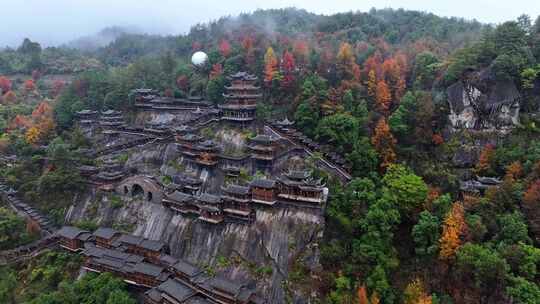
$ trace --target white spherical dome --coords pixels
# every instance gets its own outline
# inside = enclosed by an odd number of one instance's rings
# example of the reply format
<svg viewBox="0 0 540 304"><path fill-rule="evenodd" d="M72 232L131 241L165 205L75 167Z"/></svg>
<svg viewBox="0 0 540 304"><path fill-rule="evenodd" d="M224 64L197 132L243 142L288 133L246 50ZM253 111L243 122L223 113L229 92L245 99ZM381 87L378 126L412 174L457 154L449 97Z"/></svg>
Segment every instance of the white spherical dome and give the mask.
<svg viewBox="0 0 540 304"><path fill-rule="evenodd" d="M197 66L201 66L205 64L208 60L208 58L207 54L201 51L197 51L199 52L194 53L192 57L192 61L193 65Z"/></svg>

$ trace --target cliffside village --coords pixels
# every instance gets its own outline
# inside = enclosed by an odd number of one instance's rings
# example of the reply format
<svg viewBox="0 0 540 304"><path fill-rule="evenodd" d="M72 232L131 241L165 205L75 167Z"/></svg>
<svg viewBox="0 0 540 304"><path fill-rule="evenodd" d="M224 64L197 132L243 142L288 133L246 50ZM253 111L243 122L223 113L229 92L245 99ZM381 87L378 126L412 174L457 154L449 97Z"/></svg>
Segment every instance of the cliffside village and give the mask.
<svg viewBox="0 0 540 304"><path fill-rule="evenodd" d="M179 99L160 97L152 89L137 89L132 92L135 107L141 111L173 113L184 118L182 124L148 124L144 127L135 127L127 125L121 112L110 110L100 113L89 110L78 111L78 125L91 139L101 134L106 140L126 137L126 141L87 152L103 158L100 166L80 166L80 173L101 191L115 191L121 195L146 194L146 200L161 204L180 214L194 216L207 223L218 224L229 221L251 222L255 219L255 206L296 206L310 208L323 208L328 196L328 190L320 179L313 178L307 169L277 171L277 165L296 155L307 156L320 151L321 146L294 129L294 122L285 119L266 124L262 128L265 132L260 132L247 140L245 155L231 155L223 152L223 148L212 139L203 137L198 131L213 124L225 124L241 129L255 130L255 112L257 103L262 96L259 87L255 85L257 77L241 72L228 77L232 85L225 87L225 103L215 107L200 98ZM123 164L111 154L137 146L153 145L158 143L174 143L183 163L197 170L220 171L226 180L217 193L206 193L202 186L203 181L195 175L181 173L171 176L169 184L165 184L155 176L145 176L161 193L146 189L144 183L126 186L125 180L138 174L128 173ZM334 153L322 153L324 158L318 161L319 166L346 183L350 178L344 158ZM248 182L238 179L242 171L253 176L257 173L263 173L264 177L259 176Z"/></svg>

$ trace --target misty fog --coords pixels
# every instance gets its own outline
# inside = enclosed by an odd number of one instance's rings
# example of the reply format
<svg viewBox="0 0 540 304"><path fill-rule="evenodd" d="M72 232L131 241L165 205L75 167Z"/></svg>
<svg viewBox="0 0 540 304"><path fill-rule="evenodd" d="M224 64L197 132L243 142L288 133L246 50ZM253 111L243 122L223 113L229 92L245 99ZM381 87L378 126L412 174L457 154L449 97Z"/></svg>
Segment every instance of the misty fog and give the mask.
<svg viewBox="0 0 540 304"><path fill-rule="evenodd" d="M197 23L210 21L226 15L234 15L259 9L291 7L302 8L314 13L327 14L355 10L366 11L372 7L381 8L389 7L410 9L431 12L443 16L456 16L488 23L499 23L506 20L514 19L521 14L526 13L532 16L540 15L540 3L528 0L519 0L502 2L485 0L473 1L458 0L450 1L402 0L347 0L325 1L299 0L253 0L249 1L241 0L218 1L212 0L189 1L183 0L100 0L84 1L62 0L23 0L4 3L2 21L3 30L0 36L0 46L18 46L25 36L46 46L61 45L82 37L93 35L106 27L119 26L133 32L144 33L178 34L187 32L191 26Z"/></svg>

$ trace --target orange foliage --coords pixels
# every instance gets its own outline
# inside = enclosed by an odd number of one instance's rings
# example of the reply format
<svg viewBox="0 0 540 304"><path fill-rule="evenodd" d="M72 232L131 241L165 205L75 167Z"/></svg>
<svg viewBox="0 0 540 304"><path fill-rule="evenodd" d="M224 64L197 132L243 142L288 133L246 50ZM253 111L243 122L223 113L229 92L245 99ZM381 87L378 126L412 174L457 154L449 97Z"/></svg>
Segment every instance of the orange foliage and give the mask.
<svg viewBox="0 0 540 304"><path fill-rule="evenodd" d="M381 53L377 50L373 55L366 59L363 65L364 67L364 73L366 76L372 71L374 71L375 75L377 81L382 79L382 63L383 61Z"/></svg>
<svg viewBox="0 0 540 304"><path fill-rule="evenodd" d="M26 92L31 92L37 89L36 88L34 81L31 79L29 79L24 82L23 86Z"/></svg>
<svg viewBox="0 0 540 304"><path fill-rule="evenodd" d="M250 36L249 35L244 37L241 43L243 49L247 52L248 52L252 50L254 45L254 39Z"/></svg>
<svg viewBox="0 0 540 304"><path fill-rule="evenodd" d="M494 145L490 144L486 144L482 151L481 152L478 162L475 168L476 175L477 174L483 174L487 173L491 170L494 156L495 152L495 148Z"/></svg>
<svg viewBox="0 0 540 304"><path fill-rule="evenodd" d="M22 129L26 129L30 127L32 125L31 124L28 118L22 115L16 115L15 117L10 123L8 127L9 130Z"/></svg>
<svg viewBox="0 0 540 304"><path fill-rule="evenodd" d="M3 97L2 99L3 103L8 104L12 104L16 102L17 98L16 94L12 91L8 91Z"/></svg>
<svg viewBox="0 0 540 304"><path fill-rule="evenodd" d="M272 47L268 47L268 48L265 54L264 59L265 66L264 75L265 75L264 80L266 83L271 85L271 83L274 78L276 74L278 65L278 61L275 55L274 51Z"/></svg>
<svg viewBox="0 0 540 304"><path fill-rule="evenodd" d="M45 101L43 101L35 108L31 115L34 120L38 120L44 117L48 117L52 118L53 112L53 108Z"/></svg>
<svg viewBox="0 0 540 304"><path fill-rule="evenodd" d="M214 79L222 75L223 73L223 68L221 64L219 63L212 65L212 69L210 73L210 79Z"/></svg>
<svg viewBox="0 0 540 304"><path fill-rule="evenodd" d="M358 303L361 304L370 304L368 298L366 288L363 284L362 286L358 287L357 291Z"/></svg>
<svg viewBox="0 0 540 304"><path fill-rule="evenodd" d="M378 111L384 114L388 114L392 101L392 99L390 91L385 81L383 80L382 80L378 82L376 90L376 103Z"/></svg>
<svg viewBox="0 0 540 304"><path fill-rule="evenodd" d="M39 140L41 136L40 130L37 127L33 126L26 131L25 136L26 142L30 144L36 144Z"/></svg>
<svg viewBox="0 0 540 304"><path fill-rule="evenodd" d="M380 299L377 293L375 292L371 295L370 300L370 304L378 304L380 303Z"/></svg>
<svg viewBox="0 0 540 304"><path fill-rule="evenodd" d="M432 135L432 142L433 144L438 146L439 145L443 144L444 143L444 139L441 134L436 133Z"/></svg>
<svg viewBox="0 0 540 304"><path fill-rule="evenodd" d="M377 82L376 75L374 70L370 70L368 74L368 78L367 85L368 94L370 97L374 98L376 97L377 87Z"/></svg>
<svg viewBox="0 0 540 304"><path fill-rule="evenodd" d="M392 134L385 118L383 116L378 122L374 130L374 133L371 139L371 142L378 153L381 160L381 168L384 172L388 166L396 161L396 155L394 149L396 141Z"/></svg>
<svg viewBox="0 0 540 304"><path fill-rule="evenodd" d="M423 282L419 279L415 279L407 285L404 291L404 299L403 304L432 304L432 297L428 295L425 289Z"/></svg>
<svg viewBox="0 0 540 304"><path fill-rule="evenodd" d="M283 55L282 63L281 65L281 69L283 74L283 78L281 82L281 86L286 89L293 87L295 80L295 75L294 75L296 68L295 60L293 55L289 52L285 51Z"/></svg>
<svg viewBox="0 0 540 304"><path fill-rule="evenodd" d="M231 54L231 46L229 42L226 40L224 39L220 42L219 46L219 50L222 56L226 58Z"/></svg>
<svg viewBox="0 0 540 304"><path fill-rule="evenodd" d="M0 76L0 93L4 93L4 94L8 92L12 89L12 83L10 79L4 76Z"/></svg>
<svg viewBox="0 0 540 304"><path fill-rule="evenodd" d="M519 161L515 161L506 167L505 180L512 181L514 181L518 179L522 176L523 172L523 168L520 162Z"/></svg>
<svg viewBox="0 0 540 304"><path fill-rule="evenodd" d="M52 97L56 97L60 95L60 94L64 88L65 84L64 82L60 80L55 80L57 81L54 81L51 91L51 93Z"/></svg>
<svg viewBox="0 0 540 304"><path fill-rule="evenodd" d="M443 231L441 237L439 241L440 245L440 252L439 257L441 260L448 261L452 260L455 256L456 251L461 247L462 242L461 238L463 237L467 227L465 222L464 215L464 210L463 205L459 202L455 202L452 207L452 208L447 214L444 221L443 226Z"/></svg>
<svg viewBox="0 0 540 304"><path fill-rule="evenodd" d="M304 64L306 63L309 55L309 50L307 42L302 40L298 40L294 42L293 51L293 53L297 59L299 63Z"/></svg>
<svg viewBox="0 0 540 304"><path fill-rule="evenodd" d="M524 194L523 199L523 203L528 207L535 207L539 205L540 201L540 180L536 180L536 181L532 183Z"/></svg>

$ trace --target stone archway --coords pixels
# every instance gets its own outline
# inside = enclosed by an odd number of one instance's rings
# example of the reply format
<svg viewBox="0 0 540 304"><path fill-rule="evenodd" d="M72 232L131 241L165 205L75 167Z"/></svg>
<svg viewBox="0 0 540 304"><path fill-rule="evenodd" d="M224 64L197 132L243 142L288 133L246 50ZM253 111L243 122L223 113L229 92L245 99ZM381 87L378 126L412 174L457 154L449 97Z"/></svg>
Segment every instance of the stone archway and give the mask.
<svg viewBox="0 0 540 304"><path fill-rule="evenodd" d="M157 181L150 177L146 176L142 176L134 176L127 178L120 183L119 184L116 189L116 192L121 195L134 197L136 196L140 197L145 201L156 203L161 203L163 195L163 188Z"/></svg>

